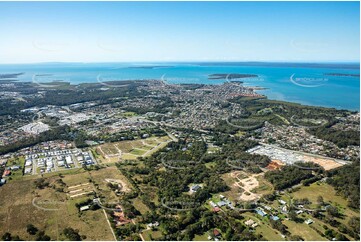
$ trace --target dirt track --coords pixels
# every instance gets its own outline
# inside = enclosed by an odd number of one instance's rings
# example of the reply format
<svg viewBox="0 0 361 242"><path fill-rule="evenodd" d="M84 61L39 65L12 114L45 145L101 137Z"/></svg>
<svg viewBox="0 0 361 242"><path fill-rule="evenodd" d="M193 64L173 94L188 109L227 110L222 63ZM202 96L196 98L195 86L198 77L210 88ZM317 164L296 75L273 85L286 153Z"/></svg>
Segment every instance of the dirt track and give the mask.
<svg viewBox="0 0 361 242"><path fill-rule="evenodd" d="M256 177L262 175L262 173L260 174L254 174L249 177L242 179L238 178L238 175L242 172L237 171L232 173L231 172L231 177L232 177L238 180L238 181L234 183L234 186L237 186L243 189L244 190L241 194L240 196L240 200L245 201L252 201L260 198L260 195L252 192L251 191L259 186L259 183Z"/></svg>
<svg viewBox="0 0 361 242"><path fill-rule="evenodd" d="M322 167L326 170L331 170L336 168L342 166L342 164L336 162L330 159L324 159L308 156L304 156L304 160L307 161L315 163L321 166Z"/></svg>

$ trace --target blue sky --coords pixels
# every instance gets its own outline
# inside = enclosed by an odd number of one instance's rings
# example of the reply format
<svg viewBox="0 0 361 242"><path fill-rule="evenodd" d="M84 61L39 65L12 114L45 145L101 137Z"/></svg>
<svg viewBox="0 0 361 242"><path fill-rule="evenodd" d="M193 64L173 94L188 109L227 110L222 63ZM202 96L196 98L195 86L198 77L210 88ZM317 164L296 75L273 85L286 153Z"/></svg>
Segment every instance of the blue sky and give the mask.
<svg viewBox="0 0 361 242"><path fill-rule="evenodd" d="M360 61L360 11L359 2L0 2L0 63L59 62L106 62L129 61L309 61Z"/></svg>

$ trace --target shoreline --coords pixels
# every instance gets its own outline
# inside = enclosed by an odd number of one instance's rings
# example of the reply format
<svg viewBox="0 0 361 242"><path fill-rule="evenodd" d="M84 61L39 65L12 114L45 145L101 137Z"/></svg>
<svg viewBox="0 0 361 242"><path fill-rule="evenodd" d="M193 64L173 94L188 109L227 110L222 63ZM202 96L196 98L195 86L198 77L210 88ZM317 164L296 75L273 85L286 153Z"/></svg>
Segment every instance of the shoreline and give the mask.
<svg viewBox="0 0 361 242"><path fill-rule="evenodd" d="M278 99L273 99L269 98L269 96L265 94L254 92L258 94L262 95L266 97L266 99L275 101L279 102L292 103L300 105L312 107L317 108L323 108L340 110L344 110L352 112L356 112L359 113L361 108L357 109L344 108L338 107L328 106L324 106L315 104L303 103L299 101L286 100ZM170 83L164 80L150 79L144 79L140 80L119 80L109 81L103 82L109 84L113 83L126 82L144 82L157 81L161 81L167 85L221 85L227 82L225 82L216 84L208 83L210 84L198 83ZM89 85L105 85L101 82L89 82L75 83L62 81L60 82L58 81L54 82L39 83L42 84L48 84L53 83L54 87L59 86L70 85L68 86ZM251 88L257 91L262 91L271 90L271 88L264 87L258 86L248 86L243 84L245 83L240 84L247 88ZM119 87L124 86L119 84L118 83ZM29 83L34 83L35 85L38 83L31 82ZM48 88L53 88L51 87L45 87Z"/></svg>
<svg viewBox="0 0 361 242"><path fill-rule="evenodd" d="M170 83L169 81L149 78L145 79L126 79L109 81L99 82L101 81L89 82L79 82L60 80L56 80L49 82L41 82L29 81L0 79L0 84L23 83L31 83L35 85L40 85L38 86L44 85L44 88L52 88L68 86L91 85L104 85L113 83L128 82L140 82L159 81L163 81L167 85L196 85L194 84L201 85L221 85L228 81L226 80L219 83L201 83L203 82L197 83ZM302 105L314 107L328 108L332 108L338 110L345 110L353 112L360 112L360 107L356 108L347 108L338 106L315 104L309 103L306 99L306 101L299 100L295 101L291 99L290 100L279 98L269 97L269 94L255 92L265 96L270 100L280 101L284 102L295 103ZM240 84L247 88L252 88L256 91L267 91L272 92L271 88L259 86L248 85L240 81ZM232 82L238 82L237 80Z"/></svg>

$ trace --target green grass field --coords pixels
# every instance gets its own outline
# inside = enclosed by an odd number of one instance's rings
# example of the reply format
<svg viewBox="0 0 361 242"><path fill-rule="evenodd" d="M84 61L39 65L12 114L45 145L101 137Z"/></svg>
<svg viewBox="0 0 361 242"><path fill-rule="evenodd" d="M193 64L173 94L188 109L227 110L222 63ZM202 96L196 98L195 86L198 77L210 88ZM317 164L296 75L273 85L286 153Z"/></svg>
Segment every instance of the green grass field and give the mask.
<svg viewBox="0 0 361 242"><path fill-rule="evenodd" d="M347 202L343 197L336 195L336 192L332 186L325 183L314 183L309 186L303 186L297 191L292 193L293 197L298 199L307 197L311 202L316 203L318 195L323 197L325 202L329 202L335 204L335 203L339 204L344 207L347 205Z"/></svg>
<svg viewBox="0 0 361 242"><path fill-rule="evenodd" d="M208 241L208 239L209 233L207 232L201 235L195 235L194 239L192 240L195 241Z"/></svg>
<svg viewBox="0 0 361 242"><path fill-rule="evenodd" d="M126 153L127 154L123 154L122 157L123 160L136 160L137 158L137 156L132 154Z"/></svg>
<svg viewBox="0 0 361 242"><path fill-rule="evenodd" d="M158 230L158 231L147 230L147 231L142 232L142 235L146 241L156 240L160 238L161 238L162 234L161 231Z"/></svg>
<svg viewBox="0 0 361 242"><path fill-rule="evenodd" d="M205 165L207 168L211 168L215 166L216 164L216 162L208 162L210 163L206 163Z"/></svg>
<svg viewBox="0 0 361 242"><path fill-rule="evenodd" d="M311 228L311 226L304 223L297 223L293 221L288 220L284 220L282 223L286 225L288 227L288 231L293 235L298 235L300 236L307 241L323 241L327 240L327 239L318 234L316 231Z"/></svg>
<svg viewBox="0 0 361 242"><path fill-rule="evenodd" d="M144 155L146 152L146 151L138 149L134 149L129 153L135 155L140 156Z"/></svg>
<svg viewBox="0 0 361 242"><path fill-rule="evenodd" d="M150 211L148 207L138 198L136 198L132 200L133 202L133 206L143 215L148 211Z"/></svg>
<svg viewBox="0 0 361 242"><path fill-rule="evenodd" d="M341 196L337 195L335 190L330 184L320 182L316 182L308 186L303 186L295 192L290 194L294 199L307 198L313 203L310 207L315 207L316 205L318 196L322 196L325 202L337 207L342 214L345 215L344 218L337 218L337 221L347 226L349 219L353 216L360 217L359 212L347 207L347 203L346 199ZM287 199L286 195L284 198Z"/></svg>
<svg viewBox="0 0 361 242"><path fill-rule="evenodd" d="M139 147L140 149L145 150L149 150L153 148L155 146L146 145L142 145L144 146Z"/></svg>
<svg viewBox="0 0 361 242"><path fill-rule="evenodd" d="M7 165L8 166L10 166L17 165L21 167L20 169L16 171L12 171L8 181L17 180L21 179L23 176L23 170L25 162L25 158L22 156L20 157L12 158L8 160Z"/></svg>

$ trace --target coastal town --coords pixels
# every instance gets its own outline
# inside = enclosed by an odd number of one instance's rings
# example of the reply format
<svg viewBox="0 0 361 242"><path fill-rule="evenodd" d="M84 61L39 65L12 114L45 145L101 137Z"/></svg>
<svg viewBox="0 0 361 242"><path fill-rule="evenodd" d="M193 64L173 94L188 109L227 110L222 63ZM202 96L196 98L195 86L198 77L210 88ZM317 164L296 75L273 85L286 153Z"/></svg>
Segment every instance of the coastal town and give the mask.
<svg viewBox="0 0 361 242"><path fill-rule="evenodd" d="M326 136L322 137L313 131L324 127L325 120L332 120L333 124L329 129L359 132L359 113L330 110L318 121L313 118L298 120L288 110L287 103L268 104L265 96L258 94L255 88L243 86L242 81L225 82L221 85L203 85L195 84L177 85L158 80L130 83L126 88L133 85L133 95L112 97L106 101L90 100L62 105L49 104L20 108L16 116L3 116L0 132L0 142L3 148L0 158L1 174L0 189L9 189L24 180L34 181L35 187L28 188L38 194L38 202L32 202L37 209L61 209L40 200L42 192L48 191L51 197L76 203L77 214L85 219L88 214L102 212L96 216L105 216L103 226L109 239L120 240L131 237L137 240L168 239L164 233L166 224L163 213L182 213L194 209L205 209L218 217L225 219L238 212L240 225L254 236L259 236L259 231L269 230L263 238L270 240L296 239L295 234L305 239L336 238L351 239L354 234L333 230L329 226L330 221L318 218L339 206L328 199L320 205L314 198L308 200L297 193L308 193L308 187L301 184L312 183L310 187L321 186L327 192L333 189L327 182L329 172L351 165L359 156L359 144L339 145ZM164 172L175 175L191 168L197 174L215 171L215 184L199 179L189 183L185 189L186 199L163 197L161 189L145 181L155 179ZM286 185L275 183L269 175L284 169L297 169L303 174L299 185L296 180L288 189L277 188ZM220 225L215 225L195 236L203 240L227 240L226 230ZM123 91L123 87L97 85L91 88L100 92ZM301 221L307 234L302 235L284 227ZM35 87L40 95L46 96L48 92L59 90L55 87ZM212 186L217 187L205 199L193 200ZM15 93L1 97L21 104L19 96ZM251 160L228 158L229 154L236 153L243 149L240 153ZM199 148L204 154L197 158L188 158L189 154L198 154ZM146 217L151 208L158 212L151 217ZM92 232L83 229L79 231L93 237ZM141 193L142 197L131 197L132 192ZM245 145L238 148L232 152L232 145ZM343 199L342 209L350 210ZM144 197L155 197L148 202ZM134 231L133 224L141 227ZM60 176L62 181L53 180ZM201 169L197 164L206 165ZM148 169L156 169L150 174ZM329 195L320 193L324 198Z"/></svg>
<svg viewBox="0 0 361 242"><path fill-rule="evenodd" d="M149 1L11 1L0 1L1 30L0 59L0 241L296 241L360 241L360 31L360 1L354 1Z"/></svg>

